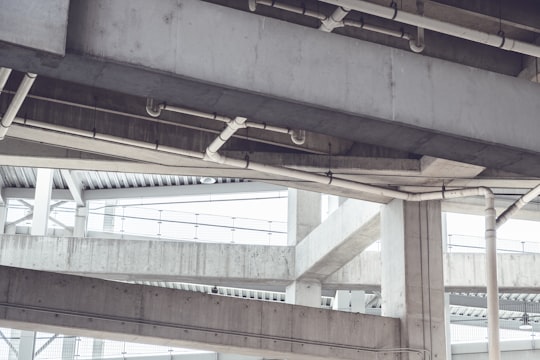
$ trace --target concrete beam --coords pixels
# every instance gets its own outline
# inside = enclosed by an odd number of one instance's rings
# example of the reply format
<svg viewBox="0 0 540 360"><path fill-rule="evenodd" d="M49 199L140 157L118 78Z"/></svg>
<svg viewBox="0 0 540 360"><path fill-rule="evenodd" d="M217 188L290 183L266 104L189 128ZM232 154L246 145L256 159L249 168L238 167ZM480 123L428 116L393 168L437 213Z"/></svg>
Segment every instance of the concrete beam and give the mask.
<svg viewBox="0 0 540 360"><path fill-rule="evenodd" d="M47 271L53 271L120 280L176 281L215 284L221 283L223 279L235 283L254 283L259 282L284 285L293 280L293 248L287 247L219 244L172 241L116 240L112 239L68 238L16 236L2 236L0 243L0 264Z"/></svg>
<svg viewBox="0 0 540 360"><path fill-rule="evenodd" d="M42 2L31 0L2 0L2 11L0 14L0 41L6 42L39 50L61 56L65 54L66 41L68 24L68 18L69 0L53 0L46 2Z"/></svg>
<svg viewBox="0 0 540 360"><path fill-rule="evenodd" d="M296 246L295 265L295 275L297 279L302 278L323 280L338 270L378 239L379 234L380 216L379 218L380 205L357 200L349 199L335 211L321 224L311 232Z"/></svg>
<svg viewBox="0 0 540 360"><path fill-rule="evenodd" d="M77 274L116 280L186 282L239 287L269 289L282 292L294 279L294 247L282 247L158 241L141 238L132 240L87 238L34 237L25 235L3 235L0 239L0 265ZM323 290L354 289L376 290L380 288L381 255L377 252L363 252L337 271L323 280L321 284ZM444 256L444 280L446 291L481 292L485 290L484 254L449 253ZM540 292L540 281L530 269L536 269L540 263L540 254L498 254L500 292Z"/></svg>
<svg viewBox="0 0 540 360"><path fill-rule="evenodd" d="M67 48L71 50L61 59L43 58L38 50L6 45L0 51L0 64L22 70L31 70L39 74L144 97L148 96L206 111L243 116L270 124L308 130L419 154L423 154L540 177L540 165L537 161L540 148L535 135L540 130L535 118L540 110L538 86L525 81L333 34L328 34L308 28L207 3L185 1L163 1L158 9L143 1L114 1L71 1ZM280 44L281 56L275 56L275 44Z"/></svg>
<svg viewBox="0 0 540 360"><path fill-rule="evenodd" d="M5 267L0 267L0 325L60 333L77 329L79 335L196 348L247 355L260 355L273 358L280 357L299 360L332 358L345 359L396 359L398 355L391 350L399 347L399 320L363 314L356 314L269 302L237 299L185 291L105 281L97 279Z"/></svg>

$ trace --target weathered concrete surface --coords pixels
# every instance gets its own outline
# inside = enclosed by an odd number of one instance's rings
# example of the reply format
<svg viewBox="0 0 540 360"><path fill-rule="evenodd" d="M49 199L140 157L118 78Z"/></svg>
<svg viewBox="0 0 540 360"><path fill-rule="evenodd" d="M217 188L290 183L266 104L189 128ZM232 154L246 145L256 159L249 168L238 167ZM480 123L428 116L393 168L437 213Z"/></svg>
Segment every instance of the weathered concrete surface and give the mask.
<svg viewBox="0 0 540 360"><path fill-rule="evenodd" d="M35 49L40 50L61 56L65 54L68 23L68 12L70 0L50 0L46 1L34 0L0 0L0 41L6 42Z"/></svg>
<svg viewBox="0 0 540 360"><path fill-rule="evenodd" d="M266 357L282 357L290 359L329 358L352 359L398 359L397 354L382 350L399 348L399 320L390 318L303 307L270 302L237 299L185 291L113 282L89 278L5 267L0 267L0 325L21 328L30 328L40 331L59 332L76 329L79 335L199 348L245 355L262 355Z"/></svg>
<svg viewBox="0 0 540 360"><path fill-rule="evenodd" d="M267 282L271 284L285 284L293 280L294 249L287 247L219 244L171 241L117 240L111 239L61 238L20 236L4 236L0 240L0 263L4 265L48 271L53 271L121 280L153 280L213 283L226 279L232 282Z"/></svg>
<svg viewBox="0 0 540 360"><path fill-rule="evenodd" d="M382 301L381 314L401 318L401 343L403 347L421 348L428 351L432 359L447 359L445 315L445 289L443 281L443 266L441 208L440 201L409 202L398 200L394 200L381 209L381 297ZM414 355L406 354L403 359L416 359Z"/></svg>
<svg viewBox="0 0 540 360"><path fill-rule="evenodd" d="M540 165L537 160L540 148L535 135L540 129L535 119L540 110L540 86L525 81L374 44L319 31L203 2L169 0L161 2L159 7L144 1L71 1L68 35L68 52L63 59L50 59L31 49L7 45L0 48L0 64L22 70L31 70L44 75L141 96L151 96L173 103L213 112L244 116L271 124L301 128L363 142L536 176L540 176ZM278 43L280 56L275 56Z"/></svg>
<svg viewBox="0 0 540 360"><path fill-rule="evenodd" d="M251 287L255 285L282 291L294 280L294 247L251 246L186 242L174 242L143 240L122 240L91 238L32 237L25 235L1 235L0 240L0 265L85 275L118 280L149 281L180 281L221 285ZM363 252L333 274L320 282L324 290L346 289L364 289L375 290L380 288L381 261L379 252ZM482 292L485 288L485 259L483 254L451 253L444 255L445 290ZM540 292L540 279L529 269L537 269L540 263L540 254L498 254L500 292L523 291Z"/></svg>
<svg viewBox="0 0 540 360"><path fill-rule="evenodd" d="M379 217L380 205L364 201L348 199L322 223L312 231L296 246L295 263L295 278L301 278L323 280L338 270L378 239L379 235Z"/></svg>

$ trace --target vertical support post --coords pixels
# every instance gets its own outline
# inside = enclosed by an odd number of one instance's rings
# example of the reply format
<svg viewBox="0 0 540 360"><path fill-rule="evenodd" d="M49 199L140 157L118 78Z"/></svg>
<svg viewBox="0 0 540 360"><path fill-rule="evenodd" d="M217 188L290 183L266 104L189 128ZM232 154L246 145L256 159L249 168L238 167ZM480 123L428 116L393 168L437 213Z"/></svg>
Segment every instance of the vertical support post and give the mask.
<svg viewBox="0 0 540 360"><path fill-rule="evenodd" d="M73 236L76 237L85 237L86 235L88 216L88 203L86 203L84 207L82 206L77 206L75 212L75 219L73 232Z"/></svg>
<svg viewBox="0 0 540 360"><path fill-rule="evenodd" d="M352 290L350 294L351 300L350 299L351 307L351 312L356 313L366 313L365 298L365 291L356 290Z"/></svg>
<svg viewBox="0 0 540 360"><path fill-rule="evenodd" d="M75 359L76 346L77 342L77 337L75 336L69 336L65 335L62 340L62 360L71 360Z"/></svg>
<svg viewBox="0 0 540 360"><path fill-rule="evenodd" d="M103 231L106 232L114 232L115 222L115 214L117 201L115 200L107 200L105 203L106 206L104 211L103 226Z"/></svg>
<svg viewBox="0 0 540 360"><path fill-rule="evenodd" d="M53 175L54 171L53 169L46 169L40 168L37 172L37 177L32 225L31 235L45 236L47 233L49 213L52 188Z"/></svg>
<svg viewBox="0 0 540 360"><path fill-rule="evenodd" d="M452 339L451 339L450 316L451 318L450 309L450 293L445 292L444 297L444 309L445 321L446 343L446 353L447 359L451 359L451 345ZM448 251L448 241L447 218L447 213L442 211L441 216L441 223L442 243L442 247L443 257L447 257Z"/></svg>
<svg viewBox="0 0 540 360"><path fill-rule="evenodd" d="M34 356L35 348L35 337L36 333L32 331L22 331L21 333L19 347L19 355L18 360L33 360Z"/></svg>
<svg viewBox="0 0 540 360"><path fill-rule="evenodd" d="M383 208L381 215L382 263L381 285L382 295L382 315L401 318L402 347L421 349L431 352L431 359L446 360L446 342L444 316L444 292L440 201L406 202L395 200ZM409 359L409 355L404 355L404 359Z"/></svg>
<svg viewBox="0 0 540 360"><path fill-rule="evenodd" d="M317 193L293 189L289 189L288 200L288 245L295 246L299 243L314 229L321 223L321 195ZM317 280L306 280L295 281L286 288L286 303L316 307L321 307L321 283Z"/></svg>
<svg viewBox="0 0 540 360"><path fill-rule="evenodd" d="M4 234L5 232L5 228L7 216L8 206L7 201L6 199L6 203L0 203L0 234Z"/></svg>
<svg viewBox="0 0 540 360"><path fill-rule="evenodd" d="M102 359L104 355L104 341L100 339L95 339L94 337L93 341L92 350L92 359Z"/></svg>
<svg viewBox="0 0 540 360"><path fill-rule="evenodd" d="M288 245L293 246L300 242L314 229L321 223L321 194L313 192L299 190L293 189L289 189L288 196Z"/></svg>

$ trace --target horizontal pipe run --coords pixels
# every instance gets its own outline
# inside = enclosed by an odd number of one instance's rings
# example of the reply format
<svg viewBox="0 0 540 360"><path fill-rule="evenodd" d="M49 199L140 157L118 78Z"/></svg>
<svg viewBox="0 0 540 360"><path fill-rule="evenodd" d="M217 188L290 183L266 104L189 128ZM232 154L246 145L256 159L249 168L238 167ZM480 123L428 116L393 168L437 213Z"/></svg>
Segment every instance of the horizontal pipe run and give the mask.
<svg viewBox="0 0 540 360"><path fill-rule="evenodd" d="M322 0L323 2L347 8L361 12L388 19L437 32L507 50L536 57L540 57L540 47L532 44L505 37L504 34L492 34L449 23L415 14L402 11L396 7L384 6L361 0Z"/></svg>
<svg viewBox="0 0 540 360"><path fill-rule="evenodd" d="M408 40L411 40L413 37L409 34L403 31L390 30L377 26L366 24L365 23L351 20L344 20L344 25L358 28L391 36Z"/></svg>
<svg viewBox="0 0 540 360"><path fill-rule="evenodd" d="M32 73L26 73L21 82L18 89L13 98L0 123L0 140L3 140L8 130L16 116L31 87L36 79L37 75Z"/></svg>
<svg viewBox="0 0 540 360"><path fill-rule="evenodd" d="M164 152L188 157L202 159L204 155L200 152L188 150L152 143L118 137L106 134L103 134L92 131L78 129L32 120L19 118L15 118L13 123L17 124L39 128L78 136L120 144L163 152Z"/></svg>
<svg viewBox="0 0 540 360"><path fill-rule="evenodd" d="M6 83L11 73L12 69L3 67L1 68L0 69L0 95L3 90Z"/></svg>
<svg viewBox="0 0 540 360"><path fill-rule="evenodd" d="M322 21L327 19L327 16L318 12L313 11L305 8L306 7L299 7L281 3L275 1L269 0L256 0L251 2L257 5L263 5L299 14L307 16L318 19ZM250 6L250 9L254 9L254 7Z"/></svg>

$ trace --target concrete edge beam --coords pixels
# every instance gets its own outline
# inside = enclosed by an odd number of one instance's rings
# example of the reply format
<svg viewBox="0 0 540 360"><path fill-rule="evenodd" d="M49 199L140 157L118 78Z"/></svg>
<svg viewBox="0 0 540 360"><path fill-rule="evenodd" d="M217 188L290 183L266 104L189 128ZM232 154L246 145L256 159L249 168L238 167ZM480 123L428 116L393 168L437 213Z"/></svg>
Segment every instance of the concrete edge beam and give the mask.
<svg viewBox="0 0 540 360"><path fill-rule="evenodd" d="M4 267L0 267L0 325L56 332L77 331L80 335L205 349L247 355L262 355L266 357L285 357L291 359L327 358L356 359L360 356L367 360L395 359L395 349L399 348L399 320L395 319L362 314L357 314L261 301L255 301L139 285L126 284L76 276Z"/></svg>

